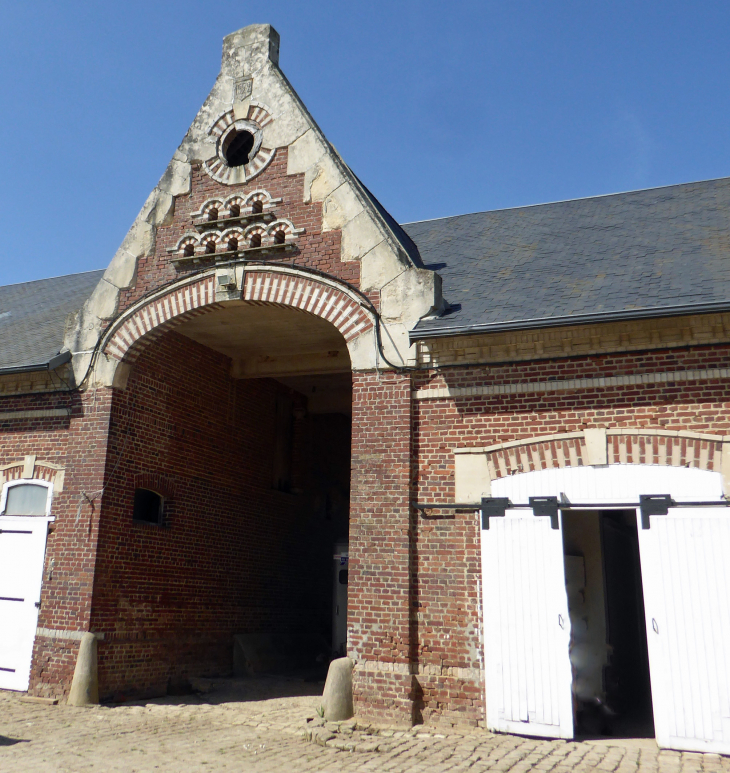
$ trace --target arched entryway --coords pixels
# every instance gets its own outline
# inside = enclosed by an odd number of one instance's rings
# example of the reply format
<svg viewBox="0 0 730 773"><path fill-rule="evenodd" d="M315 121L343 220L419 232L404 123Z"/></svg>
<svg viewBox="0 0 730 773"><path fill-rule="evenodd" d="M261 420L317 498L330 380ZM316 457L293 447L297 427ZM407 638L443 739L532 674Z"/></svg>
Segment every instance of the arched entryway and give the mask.
<svg viewBox="0 0 730 773"><path fill-rule="evenodd" d="M102 352L126 368L124 388L116 388L112 408L107 482L101 506L97 568L92 609L92 628L106 633L99 647L100 692L106 698L183 690L193 676L294 671L305 676L322 676L332 655L344 654L346 640L352 393L352 364L349 347L372 328L372 319L354 290L298 270L259 267L233 277L240 290L222 289L220 275L210 273L169 288L129 309L108 331Z"/></svg>
<svg viewBox="0 0 730 773"><path fill-rule="evenodd" d="M487 717L491 729L557 737L573 738L575 721L583 733L655 734L660 747L726 753L730 750L730 730L725 709L730 699L730 678L725 664L729 626L726 601L730 588L725 558L730 547L730 518L724 504L720 465L724 439L667 433L671 453L657 449L662 432L637 430L628 451L609 447L609 454L661 456L662 464L606 463L606 446L588 449L584 436L543 438L486 450L488 454L504 454L492 471L511 460L532 471L494 476L483 520L482 549ZM602 464L580 464L590 453L602 453ZM632 437L628 430L615 432L615 438ZM647 728L647 707L654 726ZM544 450L548 449L551 463L546 465Z"/></svg>

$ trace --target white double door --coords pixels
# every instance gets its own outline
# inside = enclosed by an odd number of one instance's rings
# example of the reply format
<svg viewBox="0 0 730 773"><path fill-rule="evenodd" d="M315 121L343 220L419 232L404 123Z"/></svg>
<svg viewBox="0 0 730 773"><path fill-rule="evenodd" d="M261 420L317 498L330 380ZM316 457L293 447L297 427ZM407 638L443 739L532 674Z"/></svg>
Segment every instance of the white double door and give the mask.
<svg viewBox="0 0 730 773"><path fill-rule="evenodd" d="M23 691L28 689L33 646L35 638L39 608L48 522L46 517L26 517L0 516L0 688Z"/></svg>
<svg viewBox="0 0 730 773"><path fill-rule="evenodd" d="M650 516L650 529L638 529L656 739L662 748L730 754L730 509L706 508L671 508L667 515ZM534 516L531 510L508 510L505 517L490 518L489 530L482 530L483 597L487 722L490 730L540 736L570 738L573 734L571 669L569 659L570 630L564 577L562 529L551 529L550 518ZM572 502L601 503L608 510L612 503L639 502L639 494L669 494L677 501L718 501L721 496L720 474L706 471L645 466L620 465L601 468L576 468L527 473L495 482L493 496L508 496L513 502L526 503L529 496L567 495Z"/></svg>

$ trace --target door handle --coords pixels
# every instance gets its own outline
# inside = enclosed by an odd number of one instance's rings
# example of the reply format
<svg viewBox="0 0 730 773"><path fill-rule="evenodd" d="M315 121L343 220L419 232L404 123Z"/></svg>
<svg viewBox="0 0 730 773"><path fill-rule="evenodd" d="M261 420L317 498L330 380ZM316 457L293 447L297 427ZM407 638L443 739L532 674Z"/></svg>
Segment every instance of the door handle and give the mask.
<svg viewBox="0 0 730 773"><path fill-rule="evenodd" d="M659 632L658 624L654 618L652 618L652 628L657 635Z"/></svg>
<svg viewBox="0 0 730 773"><path fill-rule="evenodd" d="M563 629L565 628L564 621L564 620L561 614L559 614L558 617L559 626Z"/></svg>

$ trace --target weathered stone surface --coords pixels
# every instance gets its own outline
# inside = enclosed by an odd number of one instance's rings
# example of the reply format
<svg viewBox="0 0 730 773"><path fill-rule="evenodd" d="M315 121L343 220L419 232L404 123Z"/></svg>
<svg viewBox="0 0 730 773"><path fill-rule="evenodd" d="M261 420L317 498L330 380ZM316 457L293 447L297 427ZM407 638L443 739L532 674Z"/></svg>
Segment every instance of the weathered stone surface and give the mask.
<svg viewBox="0 0 730 773"><path fill-rule="evenodd" d="M87 632L82 636L71 688L67 701L69 706L84 706L99 704L98 681L97 646L97 640L94 634Z"/></svg>
<svg viewBox="0 0 730 773"><path fill-rule="evenodd" d="M324 718L329 721L337 721L350 719L354 715L352 684L352 671L354 664L350 658L345 657L334 660L330 664L323 695Z"/></svg>

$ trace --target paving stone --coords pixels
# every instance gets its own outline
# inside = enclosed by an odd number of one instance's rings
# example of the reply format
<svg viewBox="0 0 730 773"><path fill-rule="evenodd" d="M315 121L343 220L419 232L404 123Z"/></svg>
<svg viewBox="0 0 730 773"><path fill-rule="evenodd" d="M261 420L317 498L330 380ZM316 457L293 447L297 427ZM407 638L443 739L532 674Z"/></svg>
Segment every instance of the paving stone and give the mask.
<svg viewBox="0 0 730 773"><path fill-rule="evenodd" d="M208 771L266 773L321 773L404 773L418 771L453 773L487 771L557 773L579 773L598 770L627 773L730 773L730 759L722 756L658 751L655 746L623 747L592 742L540 741L482 731L444 733L438 728L420 727L407 732L354 721L327 723L315 714L321 697L321 685L274 679L215 681L210 693L112 706L78 708L22 702L17 694L0 691L0 772L5 773L65 773L153 771Z"/></svg>

